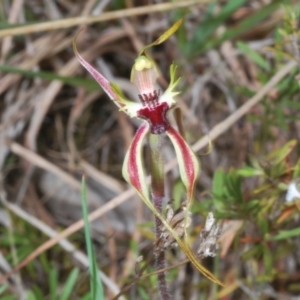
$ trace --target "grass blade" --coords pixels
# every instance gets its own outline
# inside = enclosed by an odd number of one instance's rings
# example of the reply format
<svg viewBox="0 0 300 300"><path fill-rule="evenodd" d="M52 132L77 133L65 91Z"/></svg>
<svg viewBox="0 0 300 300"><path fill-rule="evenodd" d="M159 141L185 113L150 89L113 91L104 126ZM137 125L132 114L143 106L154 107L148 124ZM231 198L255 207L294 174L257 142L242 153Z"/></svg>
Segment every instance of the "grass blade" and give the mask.
<svg viewBox="0 0 300 300"><path fill-rule="evenodd" d="M87 250L89 261L90 278L91 290L91 299L104 300L104 296L102 283L99 276L98 269L93 248L91 236L90 231L90 227L88 219L88 213L86 191L86 183L85 178L83 175L82 182L81 196L82 202L82 210L84 222L85 237Z"/></svg>
<svg viewBox="0 0 300 300"><path fill-rule="evenodd" d="M58 281L58 275L57 270L54 265L53 268L50 270L49 277L50 294L50 298L51 300L55 300L57 299Z"/></svg>
<svg viewBox="0 0 300 300"><path fill-rule="evenodd" d="M246 43L242 42L237 42L237 46L246 56L263 69L267 71L270 71L270 64L256 51L249 47Z"/></svg>
<svg viewBox="0 0 300 300"><path fill-rule="evenodd" d="M76 268L74 269L73 269L68 277L64 287L62 293L60 297L60 300L68 300L73 291L75 285L79 274L79 270L80 269Z"/></svg>

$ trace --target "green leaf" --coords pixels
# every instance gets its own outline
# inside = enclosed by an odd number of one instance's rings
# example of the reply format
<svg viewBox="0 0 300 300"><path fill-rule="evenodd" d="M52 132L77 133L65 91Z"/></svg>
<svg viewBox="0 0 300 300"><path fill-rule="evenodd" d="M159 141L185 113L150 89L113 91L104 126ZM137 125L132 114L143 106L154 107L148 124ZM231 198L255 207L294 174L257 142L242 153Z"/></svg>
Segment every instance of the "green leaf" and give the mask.
<svg viewBox="0 0 300 300"><path fill-rule="evenodd" d="M241 51L251 60L259 66L265 70L268 71L270 70L270 64L256 51L249 47L246 43L242 42L237 42L237 46L239 49Z"/></svg>
<svg viewBox="0 0 300 300"><path fill-rule="evenodd" d="M1 300L16 300L17 299L15 295L9 295L1 297ZM26 300L28 300L27 298Z"/></svg>
<svg viewBox="0 0 300 300"><path fill-rule="evenodd" d="M218 169L214 174L212 186L212 191L214 196L218 197L222 197L224 193L224 185L225 175L223 170L222 169Z"/></svg>
<svg viewBox="0 0 300 300"><path fill-rule="evenodd" d="M26 300L38 300L33 292L34 291L28 291L26 296Z"/></svg>
<svg viewBox="0 0 300 300"><path fill-rule="evenodd" d="M42 290L40 286L35 285L34 287L33 285L32 291L32 295L30 299L35 300L43 299L44 297L44 295Z"/></svg>
<svg viewBox="0 0 300 300"><path fill-rule="evenodd" d="M202 53L208 50L219 45L226 40L234 39L243 33L253 28L254 24L258 24L261 21L268 17L282 4L290 0L274 0L268 5L264 6L248 17L243 19L243 21L239 22L238 26L235 26L225 31L224 34L219 37L206 42L203 47L199 48L194 51L193 55L199 54L200 51ZM236 2L234 1L228 1L231 2Z"/></svg>
<svg viewBox="0 0 300 300"><path fill-rule="evenodd" d="M176 208L179 207L182 200L183 199L184 199L185 192L185 188L181 180L178 179L174 184L173 186L173 190L172 194L174 199L174 204Z"/></svg>
<svg viewBox="0 0 300 300"><path fill-rule="evenodd" d="M266 159L269 163L270 164L274 166L277 165L285 159L290 153L293 150L297 143L297 140L291 140L282 147L279 149L277 149L266 156Z"/></svg>
<svg viewBox="0 0 300 300"><path fill-rule="evenodd" d="M69 275L66 281L60 297L59 299L62 300L69 300L74 288L79 274L79 270L78 268L74 268ZM96 299L95 297L94 299Z"/></svg>
<svg viewBox="0 0 300 300"><path fill-rule="evenodd" d="M0 295L7 289L8 285L6 284L2 284L4 285L0 286Z"/></svg>
<svg viewBox="0 0 300 300"><path fill-rule="evenodd" d="M55 300L57 299L58 283L58 274L57 270L54 265L53 267L49 273L49 280L50 294L50 298L51 300Z"/></svg>
<svg viewBox="0 0 300 300"><path fill-rule="evenodd" d="M144 289L145 288L139 287L138 286L138 290L141 297L140 299L146 300L150 300L152 297L150 298L149 292L148 294Z"/></svg>
<svg viewBox="0 0 300 300"><path fill-rule="evenodd" d="M266 276L268 276L272 275L273 263L273 256L271 251L266 243L264 243L263 246L263 255L264 265Z"/></svg>
<svg viewBox="0 0 300 300"><path fill-rule="evenodd" d="M92 298L91 299L91 294L89 291L88 293L81 297L80 300L91 300Z"/></svg>
<svg viewBox="0 0 300 300"><path fill-rule="evenodd" d="M297 228L290 230L280 231L280 233L279 234L275 236L271 236L266 239L271 240L281 240L290 238L296 236L300 235L300 227L297 227Z"/></svg>
<svg viewBox="0 0 300 300"><path fill-rule="evenodd" d="M214 17L209 14L208 13L209 17L205 21L200 24L193 37L190 41L186 43L185 47L185 51L189 57L190 56L195 55L199 53L199 50L204 48L208 39L212 36L215 31L220 25L224 23L225 20L245 2L245 0L236 0L234 1L227 1L227 3L222 9L218 15ZM209 8L213 8L210 5Z"/></svg>
<svg viewBox="0 0 300 300"><path fill-rule="evenodd" d="M300 158L299 158L294 168L293 177L293 179L299 177L300 175Z"/></svg>
<svg viewBox="0 0 300 300"><path fill-rule="evenodd" d="M259 176L264 175L264 172L262 170L253 168L248 166L246 166L241 169L237 170L237 174L244 177L248 177Z"/></svg>
<svg viewBox="0 0 300 300"><path fill-rule="evenodd" d="M300 103L295 101L293 101L289 99L284 99L286 100L282 100L281 103L282 106L289 108L300 110ZM289 83L289 88L291 85L291 83Z"/></svg>
<svg viewBox="0 0 300 300"><path fill-rule="evenodd" d="M242 255L242 259L244 260L248 260L252 258L254 258L261 255L262 253L262 245L260 244L258 244L248 250L245 251Z"/></svg>
<svg viewBox="0 0 300 300"><path fill-rule="evenodd" d="M266 218L262 215L259 216L261 217L257 220L258 226L261 230L263 234L264 235L268 233L269 231L269 224L267 218Z"/></svg>

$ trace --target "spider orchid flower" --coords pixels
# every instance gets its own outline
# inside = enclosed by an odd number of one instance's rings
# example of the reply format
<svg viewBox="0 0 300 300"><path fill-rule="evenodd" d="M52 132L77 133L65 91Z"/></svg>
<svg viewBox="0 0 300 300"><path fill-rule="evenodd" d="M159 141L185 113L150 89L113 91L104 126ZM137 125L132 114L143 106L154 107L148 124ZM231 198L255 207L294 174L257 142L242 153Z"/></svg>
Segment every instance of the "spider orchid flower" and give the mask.
<svg viewBox="0 0 300 300"><path fill-rule="evenodd" d="M135 61L131 73L131 81L137 87L140 103L136 103L129 100L124 97L116 85L111 83L82 57L77 51L75 38L73 44L74 51L79 61L95 79L110 98L118 107L132 118L135 117L144 120L135 135L125 158L123 169L123 175L126 181L128 182L135 188L142 198L149 198L149 191L146 183L142 160L142 149L143 141L149 132L152 134L166 134L170 139L174 146L179 166L180 176L187 190L187 197L188 203L191 201L195 182L199 172L199 165L196 156L183 138L170 124L167 118L167 114L176 104L175 96L180 93L175 90L179 82L180 78L176 79L176 67L173 63L170 67L170 84L166 91L161 95L160 91L156 87L156 81L158 77L158 72L154 62L146 55L145 50L149 47L160 44L176 31L183 21L179 20L153 43L144 47Z"/></svg>
<svg viewBox="0 0 300 300"><path fill-rule="evenodd" d="M146 204L172 234L181 248L200 272L213 281L222 285L215 277L200 264L186 242L182 241L178 235L171 227L166 220L156 208L150 199L150 194L143 166L142 150L143 142L148 134L161 135L167 135L171 141L174 147L178 162L180 175L183 183L187 191L187 205L191 204L195 182L199 172L199 164L195 155L185 140L170 124L167 118L168 113L176 104L175 96L180 93L175 89L179 82L180 78L176 79L176 67L173 63L170 67L170 84L166 91L162 94L156 87L156 81L158 77L158 72L154 61L146 54L145 50L163 42L178 29L183 20L180 20L164 33L154 42L144 47L136 59L131 72L131 81L137 88L140 103L136 103L125 98L117 86L111 83L82 57L78 52L76 46L76 37L73 42L74 51L80 63L94 78L104 90L111 100L113 100L120 110L128 114L131 118L135 117L143 120L135 135L127 153L123 165L123 176L127 182L131 184Z"/></svg>

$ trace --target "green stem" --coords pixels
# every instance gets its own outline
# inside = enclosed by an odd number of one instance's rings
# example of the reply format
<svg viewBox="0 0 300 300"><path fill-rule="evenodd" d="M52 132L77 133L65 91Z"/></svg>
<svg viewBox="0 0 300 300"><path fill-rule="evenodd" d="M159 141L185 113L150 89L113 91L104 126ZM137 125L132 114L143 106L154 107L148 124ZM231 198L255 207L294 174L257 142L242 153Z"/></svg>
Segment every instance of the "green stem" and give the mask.
<svg viewBox="0 0 300 300"><path fill-rule="evenodd" d="M151 194L153 203L159 212L162 212L162 207L164 196L164 163L162 153L162 149L161 145L163 136L159 135L149 134L150 158L150 163L151 185ZM160 293L162 300L170 300L171 298L167 286L165 272L163 272L158 274L158 284ZM164 251L161 251L156 254L156 266L157 270L164 269L166 265L165 259L165 255ZM160 228L162 223L160 219L155 216L155 225L156 239L159 239L161 232Z"/></svg>

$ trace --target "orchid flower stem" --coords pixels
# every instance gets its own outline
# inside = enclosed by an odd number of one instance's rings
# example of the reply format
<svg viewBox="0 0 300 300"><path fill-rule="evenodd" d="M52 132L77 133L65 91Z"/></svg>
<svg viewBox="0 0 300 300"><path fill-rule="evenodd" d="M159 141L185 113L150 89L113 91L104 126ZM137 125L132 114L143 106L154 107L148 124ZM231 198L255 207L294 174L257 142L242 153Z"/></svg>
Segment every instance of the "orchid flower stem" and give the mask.
<svg viewBox="0 0 300 300"><path fill-rule="evenodd" d="M164 163L161 148L162 140L162 136L158 135L150 134L149 137L150 159L151 188L152 201L157 210L161 213L162 211L162 205L164 197ZM167 300L171 299L167 286L165 272L163 272L158 274L158 283L160 295L162 300ZM156 255L156 266L157 270L164 269L166 265L165 259L165 255L164 251L159 251ZM155 216L155 225L156 239L159 240L161 233L161 227L162 223L160 219Z"/></svg>

